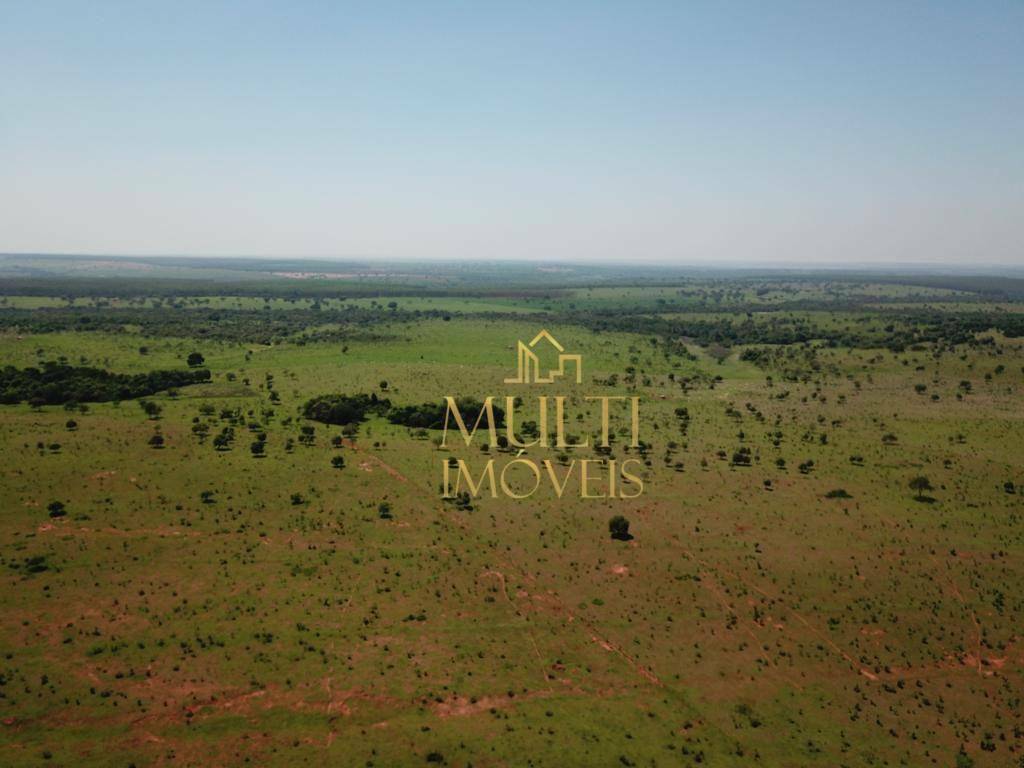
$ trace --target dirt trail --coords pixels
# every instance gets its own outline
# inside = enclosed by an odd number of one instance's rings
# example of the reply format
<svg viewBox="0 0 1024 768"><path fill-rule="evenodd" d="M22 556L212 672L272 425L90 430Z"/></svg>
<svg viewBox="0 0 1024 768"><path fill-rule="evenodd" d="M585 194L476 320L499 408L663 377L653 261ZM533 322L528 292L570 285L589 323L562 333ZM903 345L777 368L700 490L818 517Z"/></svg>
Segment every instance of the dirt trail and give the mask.
<svg viewBox="0 0 1024 768"><path fill-rule="evenodd" d="M742 623L744 629L755 645L761 658L770 666L777 666L773 660L764 652L761 641L750 625L755 623L744 619L741 620L721 588L712 583L712 579L717 581L717 577L709 571L702 571L701 576L701 584L709 591L726 611L736 616Z"/></svg>
<svg viewBox="0 0 1024 768"><path fill-rule="evenodd" d="M986 674L982 667L982 657L983 637L981 625L976 613L967 601L954 580L948 573L942 573L949 586L953 594L964 609L968 612L973 623L976 637L976 652L973 660L979 674ZM931 559L936 568L941 570L941 566L935 557L931 555ZM949 571L948 564L945 571Z"/></svg>
<svg viewBox="0 0 1024 768"><path fill-rule="evenodd" d="M695 562L701 567L715 574L724 574L750 590L782 606L809 630L812 634L863 676L872 680L877 680L878 676L861 666L852 656L840 647L826 634L816 627L800 613L794 609L785 605L785 600L780 596L772 594L754 583L720 566L714 566L697 556L687 548L678 543L677 539L673 537L677 547L682 551L684 555Z"/></svg>
<svg viewBox="0 0 1024 768"><path fill-rule="evenodd" d="M599 645L607 651L615 654L622 658L634 672L647 682L659 687L663 687L661 680L648 668L642 665L615 643L600 632L594 624L585 618L576 614L565 602L555 590L548 590L548 594L553 598L559 610L566 618L567 623L576 624L584 628L589 634L590 640ZM513 564L514 568L522 573L522 570Z"/></svg>
<svg viewBox="0 0 1024 768"><path fill-rule="evenodd" d="M480 574L480 577L489 576L497 578L501 585L502 592L506 601L512 608L515 614L523 620L526 626L527 633L531 644L533 653L539 666L539 670L547 690L550 691L550 677L543 658L540 652L532 627L527 616L522 613L510 597L507 588L506 578L502 572L495 570L486 570Z"/></svg>
<svg viewBox="0 0 1024 768"><path fill-rule="evenodd" d="M390 476L404 483L411 484L411 481L394 467L386 462L378 456L359 447L356 441L351 440L347 440L342 443L354 452L360 454L378 466ZM371 471L365 464L360 464L361 468Z"/></svg>

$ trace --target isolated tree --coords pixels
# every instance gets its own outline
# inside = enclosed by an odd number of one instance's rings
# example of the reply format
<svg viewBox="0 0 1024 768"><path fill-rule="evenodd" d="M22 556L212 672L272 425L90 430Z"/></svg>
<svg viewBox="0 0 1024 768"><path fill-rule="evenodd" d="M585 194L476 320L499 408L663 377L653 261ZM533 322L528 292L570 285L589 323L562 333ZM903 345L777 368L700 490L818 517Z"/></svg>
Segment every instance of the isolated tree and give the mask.
<svg viewBox="0 0 1024 768"><path fill-rule="evenodd" d="M75 431L77 428L77 422L73 419L68 419L64 427L69 431Z"/></svg>
<svg viewBox="0 0 1024 768"><path fill-rule="evenodd" d="M612 539L627 541L633 537L629 533L630 523L623 515L616 515L610 519L608 526Z"/></svg>
<svg viewBox="0 0 1024 768"><path fill-rule="evenodd" d="M187 360L187 364L191 367L196 367L201 366L205 362L205 358L201 353L197 352L193 352L188 355Z"/></svg>
<svg viewBox="0 0 1024 768"><path fill-rule="evenodd" d="M158 419L163 409L159 404L148 400L139 400L139 404L142 409L149 419L154 420Z"/></svg>
<svg viewBox="0 0 1024 768"><path fill-rule="evenodd" d="M159 449L163 447L165 442L164 438L161 433L157 433L152 435L148 441L149 445L154 448Z"/></svg>
<svg viewBox="0 0 1024 768"><path fill-rule="evenodd" d="M343 457L339 455L337 455L331 458L331 465L333 468L340 469L344 468L345 464L345 461Z"/></svg>
<svg viewBox="0 0 1024 768"><path fill-rule="evenodd" d="M960 750L957 755L956 758L955 768L974 768L975 764L974 760L964 751L963 745L961 745Z"/></svg>
<svg viewBox="0 0 1024 768"><path fill-rule="evenodd" d="M382 501L378 506L378 514L381 519L390 519L393 517L391 509L391 504L386 501Z"/></svg>
<svg viewBox="0 0 1024 768"><path fill-rule="evenodd" d="M927 476L919 475L911 479L909 483L909 486L916 494L914 498L919 501L925 500L924 492L934 490Z"/></svg>
<svg viewBox="0 0 1024 768"><path fill-rule="evenodd" d="M47 509L51 518L58 518L66 515L66 509L63 502L55 500L49 503Z"/></svg>
<svg viewBox="0 0 1024 768"><path fill-rule="evenodd" d="M260 457L264 456L265 452L265 441L261 440L256 440L251 443L250 448L251 453L255 457Z"/></svg>

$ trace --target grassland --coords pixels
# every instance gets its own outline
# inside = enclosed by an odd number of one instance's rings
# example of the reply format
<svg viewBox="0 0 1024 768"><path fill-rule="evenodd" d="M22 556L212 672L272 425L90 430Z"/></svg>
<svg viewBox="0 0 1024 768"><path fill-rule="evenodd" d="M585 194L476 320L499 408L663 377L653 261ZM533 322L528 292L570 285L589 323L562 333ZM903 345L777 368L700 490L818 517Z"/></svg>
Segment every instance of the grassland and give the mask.
<svg viewBox="0 0 1024 768"><path fill-rule="evenodd" d="M148 398L162 409L154 419L133 401L38 407L25 403L0 406L0 600L0 764L13 766L68 765L879 766L1023 766L1022 675L1024 340L988 330L963 343L928 342L899 350L816 341L777 346L773 363L749 353L769 344L720 344L603 329L567 310L676 314L679 289L717 292L718 282L661 287L567 287L555 318L551 299L467 296L378 298L372 332L312 341L298 337L268 344L120 330L38 332L8 324L0 336L0 364L22 368L58 360L125 373L184 368L188 354L200 351L213 381ZM583 433L596 411L585 394L641 396L645 494L636 499L558 499L543 490L528 500L478 498L467 510L439 498L440 464L452 455L478 460L480 449L443 450L415 431L374 416L335 446L342 429L301 419L302 403L323 393L373 393L402 405L508 393L515 343L547 328L584 362L583 384L559 384ZM854 309L824 282L798 286L774 312L793 312L817 328L875 329L914 320L885 315L876 302L942 302L946 313L988 311L992 297L925 286L867 285ZM731 316L741 331L757 286L727 286L719 311L698 300L687 317ZM212 308L288 313L286 299L235 298L228 287ZM47 297L9 295L7 307L68 307L64 290ZM214 436L231 419L237 436L225 451L192 429L205 422ZM607 520L618 513L630 519L631 541L611 539ZM408 310L439 309L450 317L390 315L389 300ZM148 312L177 313L151 296L138 296ZM927 476L931 491L910 490L915 476ZM785 308L793 300L819 302L815 309ZM590 448L572 450L572 458L595 458ZM249 443L267 433L261 456ZM93 298L72 302L99 313Z"/></svg>

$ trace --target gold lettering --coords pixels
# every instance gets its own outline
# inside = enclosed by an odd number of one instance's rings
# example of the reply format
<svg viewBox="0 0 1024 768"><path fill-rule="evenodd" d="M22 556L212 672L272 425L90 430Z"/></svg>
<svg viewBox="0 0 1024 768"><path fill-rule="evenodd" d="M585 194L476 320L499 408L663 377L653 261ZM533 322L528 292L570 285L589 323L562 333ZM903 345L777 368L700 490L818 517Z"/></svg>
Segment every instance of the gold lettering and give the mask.
<svg viewBox="0 0 1024 768"><path fill-rule="evenodd" d="M547 470L552 486L555 490L558 498L561 498L567 486L576 464L576 460L572 461L561 485L558 484L557 474L551 461L546 458L543 463Z"/></svg>
<svg viewBox="0 0 1024 768"><path fill-rule="evenodd" d="M556 414L556 447L563 448L588 447L589 443L589 437L585 442L577 444L570 444L566 442L565 433L564 396L555 396Z"/></svg>
<svg viewBox="0 0 1024 768"><path fill-rule="evenodd" d="M632 447L639 447L639 397L635 396L631 398L632 404Z"/></svg>
<svg viewBox="0 0 1024 768"><path fill-rule="evenodd" d="M521 499L528 498L536 492L539 486L541 478L541 473L535 462L529 459L523 459L517 458L507 463L502 469L500 476L501 487L506 496L516 499ZM534 486L528 493L522 494L515 494L508 484L506 478L507 471L515 464L521 464L525 465L533 472L535 480Z"/></svg>
<svg viewBox="0 0 1024 768"><path fill-rule="evenodd" d="M464 476L467 486L471 495L475 497L479 496L479 492L484 483L485 478L489 480L491 498L497 498L494 467L494 459L490 459L486 464L478 482L474 484L472 476L468 467L463 459L458 459L458 463L454 491L454 495L457 495L461 486L461 481Z"/></svg>
<svg viewBox="0 0 1024 768"><path fill-rule="evenodd" d="M446 410L444 428L441 446L447 447L446 443L449 419L449 415L453 416L466 445L469 446L485 414L487 418L487 427L489 435L490 447L497 447L497 438L493 408L493 398L489 396L485 398L483 405L471 433L467 428L454 397L446 395Z"/></svg>
<svg viewBox="0 0 1024 768"><path fill-rule="evenodd" d="M643 492L643 482L642 478L627 471L627 466L634 463L641 467L642 472L642 465L640 461L636 459L628 459L622 462L621 473L623 478L637 485L637 492L631 495L621 492L619 498L629 499L639 497Z"/></svg>
<svg viewBox="0 0 1024 768"><path fill-rule="evenodd" d="M516 435L514 424L515 402L515 398L511 396L506 396L506 434L510 445L517 448L527 448L539 445L547 448L546 422L546 397L538 397L541 410L539 437L532 442L521 442Z"/></svg>
<svg viewBox="0 0 1024 768"><path fill-rule="evenodd" d="M588 485L590 481L597 478L589 477L587 469L590 464L600 464L601 460L585 459L580 462L581 469L580 486L580 498L604 498L603 494L590 494Z"/></svg>
<svg viewBox="0 0 1024 768"><path fill-rule="evenodd" d="M601 404L601 446L605 447L609 447L610 443L610 426L609 405L611 400L624 400L625 396L586 396L584 399L588 401L599 401Z"/></svg>

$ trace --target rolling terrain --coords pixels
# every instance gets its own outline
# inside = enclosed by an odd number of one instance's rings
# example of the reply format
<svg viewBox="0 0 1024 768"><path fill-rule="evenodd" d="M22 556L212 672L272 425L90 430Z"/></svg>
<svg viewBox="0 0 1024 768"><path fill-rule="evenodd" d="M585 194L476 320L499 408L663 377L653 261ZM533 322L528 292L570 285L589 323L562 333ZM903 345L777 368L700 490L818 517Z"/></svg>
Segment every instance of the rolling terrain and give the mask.
<svg viewBox="0 0 1024 768"><path fill-rule="evenodd" d="M3 765L251 765L1024 766L1022 709L1024 321L1016 295L950 279L658 276L638 285L609 274L598 284L495 285L486 278L453 277L444 291L317 279L307 295L289 295L298 280L269 276L204 293L103 277L4 279L0 309L0 368L97 368L118 375L208 369L210 379L137 397L50 403L0 385L0 602L0 749ZM569 431L592 446L561 451L527 447L524 455L552 459L563 473L573 461L634 458L643 465L643 493L635 498L582 498L572 487L560 498L545 484L530 498L442 499L441 468L452 457L479 467L484 456L506 461L518 454L440 442L440 430L393 423L384 407L344 426L306 419L305 403L323 394L370 395L397 408L461 397L524 395L520 422L536 421L535 388L509 385L517 344L545 328L582 361L582 381L560 380L542 392L566 397ZM619 432L608 455L594 449L595 395L640 397L641 446ZM610 537L609 520L621 514L630 536Z"/></svg>

